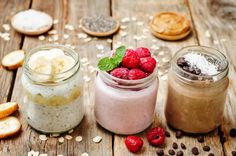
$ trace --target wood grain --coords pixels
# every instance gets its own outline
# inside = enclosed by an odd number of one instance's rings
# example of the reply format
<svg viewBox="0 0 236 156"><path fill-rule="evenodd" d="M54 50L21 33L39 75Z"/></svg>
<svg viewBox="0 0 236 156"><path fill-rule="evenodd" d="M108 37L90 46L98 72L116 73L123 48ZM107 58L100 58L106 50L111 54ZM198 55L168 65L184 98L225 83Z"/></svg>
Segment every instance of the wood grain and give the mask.
<svg viewBox="0 0 236 156"><path fill-rule="evenodd" d="M200 2L196 0L189 1L191 10L195 24L200 44L213 47L218 49L226 55L230 63L229 69L230 69L229 73L230 85L229 83L227 102L226 100L225 114L223 123L221 127L223 131L227 141L223 144L225 155L232 156L231 152L236 150L236 139L229 136L229 132L231 128L236 128L236 105L235 107L236 99L236 85L235 81L236 73L236 55L235 51L236 45L236 31L235 33L236 25L236 1L232 0L204 0ZM206 38L206 31L210 31L210 36Z"/></svg>
<svg viewBox="0 0 236 156"><path fill-rule="evenodd" d="M182 47L190 45L198 44L197 39L194 33L187 38L179 41L170 42L157 39L149 33L144 34L142 29L147 29L148 21L148 17L156 12L165 11L177 11L182 13L188 17L188 19L192 19L190 13L188 9L188 6L185 1L179 0L173 0L157 1L151 0L147 2L139 0L139 1L114 0L112 3L112 14L116 17L122 18L127 17L134 17L138 18L136 22L130 22L126 23L127 27L126 31L129 33L126 37L122 37L121 34L117 34L113 39L113 47L119 41L120 41L127 46L131 46L134 48L143 46L146 47L152 47L152 45L163 46L169 48L173 54ZM223 155L222 147L217 134L216 131L207 135L205 138L205 143L199 143L195 137L190 136L186 136L181 139L175 139L175 131L172 130L167 126L164 115L164 109L166 98L167 84L166 75L162 76L164 77L160 77L160 83L157 100L156 107L156 114L154 122L151 127L160 126L164 127L171 133L171 137L166 139L166 143L163 148L166 154L168 154L168 150L172 148L172 143L177 142L180 148L180 143L184 143L188 149L184 151L184 155L193 155L191 150L194 146L198 147L201 155L209 155L202 150L203 145L208 144L211 146L211 151L215 153L215 155ZM126 155L124 156L133 155L126 148L124 144L124 136L115 135L114 146L114 156ZM142 133L138 134L144 141L144 146L143 150L136 155L155 155L158 148L153 147L149 145L146 139L147 130ZM136 41L133 37L136 35L140 36L144 35L148 38ZM137 25L137 21L145 22L143 26ZM153 43L153 39L157 41ZM175 150L176 152L179 150Z"/></svg>

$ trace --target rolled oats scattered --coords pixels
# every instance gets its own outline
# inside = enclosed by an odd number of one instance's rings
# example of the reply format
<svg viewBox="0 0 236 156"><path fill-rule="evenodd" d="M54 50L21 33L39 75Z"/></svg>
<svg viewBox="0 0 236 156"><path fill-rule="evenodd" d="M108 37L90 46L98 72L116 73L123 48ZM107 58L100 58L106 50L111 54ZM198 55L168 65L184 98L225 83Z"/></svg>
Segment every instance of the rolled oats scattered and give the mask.
<svg viewBox="0 0 236 156"><path fill-rule="evenodd" d="M45 135L39 135L39 139L43 141L46 141L47 140L47 136Z"/></svg>
<svg viewBox="0 0 236 156"><path fill-rule="evenodd" d="M69 35L68 34L64 34L63 37L64 39L68 39L69 37Z"/></svg>
<svg viewBox="0 0 236 156"><path fill-rule="evenodd" d="M58 24L59 22L59 20L58 19L54 19L53 22L53 24Z"/></svg>
<svg viewBox="0 0 236 156"><path fill-rule="evenodd" d="M81 156L89 156L89 154L85 152L86 153L82 153Z"/></svg>
<svg viewBox="0 0 236 156"><path fill-rule="evenodd" d="M82 64L83 63L88 62L88 58L84 58L86 57L83 58L80 60Z"/></svg>
<svg viewBox="0 0 236 156"><path fill-rule="evenodd" d="M82 77L84 78L82 79L86 82L88 82L92 79L86 75Z"/></svg>
<svg viewBox="0 0 236 156"><path fill-rule="evenodd" d="M122 25L121 24L120 29L126 29L128 27L124 25Z"/></svg>
<svg viewBox="0 0 236 156"><path fill-rule="evenodd" d="M82 140L82 136L77 136L75 139L76 142L81 142Z"/></svg>
<svg viewBox="0 0 236 156"><path fill-rule="evenodd" d="M140 21L139 21L138 20L137 25L141 26L145 23Z"/></svg>
<svg viewBox="0 0 236 156"><path fill-rule="evenodd" d="M49 35L53 35L57 34L57 30L53 29L54 30L50 30L48 33Z"/></svg>
<svg viewBox="0 0 236 156"><path fill-rule="evenodd" d="M74 132L74 129L72 129L68 131L68 134L70 134Z"/></svg>
<svg viewBox="0 0 236 156"><path fill-rule="evenodd" d="M137 20L136 17L132 17L131 19L132 21L136 21Z"/></svg>
<svg viewBox="0 0 236 156"><path fill-rule="evenodd" d="M43 154L39 154L39 156L47 156L49 155L45 153Z"/></svg>
<svg viewBox="0 0 236 156"><path fill-rule="evenodd" d="M65 142L64 141L64 138L62 137L61 137L57 140L61 143Z"/></svg>
<svg viewBox="0 0 236 156"><path fill-rule="evenodd" d="M85 37L84 42L88 42L92 40L89 36L88 38L86 38Z"/></svg>
<svg viewBox="0 0 236 156"><path fill-rule="evenodd" d="M211 38L211 35L209 31L210 30L206 30L205 32L205 36L209 38L210 36Z"/></svg>
<svg viewBox="0 0 236 156"><path fill-rule="evenodd" d="M70 30L74 30L74 26L69 24L66 24L65 27L65 29Z"/></svg>
<svg viewBox="0 0 236 156"><path fill-rule="evenodd" d="M96 46L98 50L103 50L104 48L104 46L100 44L97 44Z"/></svg>
<svg viewBox="0 0 236 156"><path fill-rule="evenodd" d="M126 18L122 18L121 22L124 23L131 21L130 20L130 18L128 17L124 17Z"/></svg>
<svg viewBox="0 0 236 156"><path fill-rule="evenodd" d="M102 138L101 136L97 136L93 138L93 142L97 143L101 142Z"/></svg>
<svg viewBox="0 0 236 156"><path fill-rule="evenodd" d="M73 137L71 135L67 135L64 137L68 140L71 140Z"/></svg>
<svg viewBox="0 0 236 156"><path fill-rule="evenodd" d="M44 35L40 35L39 37L38 35L38 39L42 41L43 40L45 40L45 36Z"/></svg>
<svg viewBox="0 0 236 156"><path fill-rule="evenodd" d="M78 33L77 36L79 39L84 39L88 37L88 35L84 33Z"/></svg>
<svg viewBox="0 0 236 156"><path fill-rule="evenodd" d="M10 25L8 24L3 24L2 26L5 31L9 31L10 29Z"/></svg>
<svg viewBox="0 0 236 156"><path fill-rule="evenodd" d="M108 44L109 43L112 43L112 39L107 39Z"/></svg>

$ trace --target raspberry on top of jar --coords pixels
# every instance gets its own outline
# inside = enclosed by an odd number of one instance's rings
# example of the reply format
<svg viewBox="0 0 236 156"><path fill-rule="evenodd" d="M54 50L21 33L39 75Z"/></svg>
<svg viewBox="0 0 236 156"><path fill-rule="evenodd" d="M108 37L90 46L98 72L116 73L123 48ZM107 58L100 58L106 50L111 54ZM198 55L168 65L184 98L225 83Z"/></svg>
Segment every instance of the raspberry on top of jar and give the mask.
<svg viewBox="0 0 236 156"><path fill-rule="evenodd" d="M114 53L112 53L110 57L106 57L101 59L98 64L99 69L103 71L106 71L111 75L118 78L126 80L137 80L145 78L152 74L156 67L156 60L152 57L150 52L148 48L141 47L136 49L136 50L131 49L127 49L123 46L120 46L120 47L116 49Z"/></svg>

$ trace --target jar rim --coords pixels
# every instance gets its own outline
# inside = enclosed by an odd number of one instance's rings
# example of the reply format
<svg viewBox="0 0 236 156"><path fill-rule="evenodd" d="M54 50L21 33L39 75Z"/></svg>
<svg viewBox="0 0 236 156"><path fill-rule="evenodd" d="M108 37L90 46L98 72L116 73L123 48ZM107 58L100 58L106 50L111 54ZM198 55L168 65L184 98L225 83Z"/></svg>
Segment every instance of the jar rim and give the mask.
<svg viewBox="0 0 236 156"><path fill-rule="evenodd" d="M205 46L195 45L191 45L182 48L177 51L173 57L171 62L172 69L173 67L175 68L181 72L190 76L198 78L196 79L191 79L184 77L184 76L177 73L176 74L183 79L187 81L202 81L201 78L216 77L221 75L221 76L220 80L228 74L228 68L229 64L226 56L221 52L217 49L211 47ZM219 55L221 55L217 57L219 58L221 62L222 60L224 64L225 64L221 71L218 73L210 75L198 75L190 73L184 70L180 67L178 66L176 62L179 57L181 57L182 56L179 56L180 52L184 52L182 51L186 50L190 48L201 48L201 50L209 55L209 53L212 57L213 55L214 54L209 52L210 50L215 52L217 53L213 56ZM184 53L189 53L187 52L186 52Z"/></svg>
<svg viewBox="0 0 236 156"><path fill-rule="evenodd" d="M41 45L31 49L27 54L24 61L23 66L23 67L28 73L32 73L41 76L51 76L51 74L42 73L35 71L31 68L29 67L28 62L31 56L38 51L43 50L49 49L56 48L60 49L65 50L68 52L71 52L71 58L72 56L75 61L75 64L73 66L66 70L62 72L56 74L54 75L59 77L64 75L72 70L76 68L79 68L76 71L80 69L80 63L79 54L75 52L76 51L71 48L60 44L47 44L45 45ZM73 74L68 77L64 78L67 79L73 76L75 74Z"/></svg>
<svg viewBox="0 0 236 156"><path fill-rule="evenodd" d="M154 73L152 73L148 76L142 79L134 80L127 80L118 78L113 76L108 73L109 72L99 70L99 74L100 76L103 80L104 81L105 79L105 83L107 83L118 88L126 89L139 88L137 87L144 88L145 88L147 84L151 83L153 80L157 78L158 80L157 71L157 67L156 67L153 72Z"/></svg>

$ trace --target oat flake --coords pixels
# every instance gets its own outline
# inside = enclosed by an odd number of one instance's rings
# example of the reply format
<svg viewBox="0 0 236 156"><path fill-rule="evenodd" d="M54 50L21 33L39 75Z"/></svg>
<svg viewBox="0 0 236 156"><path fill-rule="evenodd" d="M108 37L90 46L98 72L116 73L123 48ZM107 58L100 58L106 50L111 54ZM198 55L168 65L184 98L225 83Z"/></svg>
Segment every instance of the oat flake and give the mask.
<svg viewBox="0 0 236 156"><path fill-rule="evenodd" d="M101 136L97 136L93 138L93 142L98 143L102 140L102 137Z"/></svg>
<svg viewBox="0 0 236 156"><path fill-rule="evenodd" d="M82 136L77 136L75 139L76 142L81 142L82 140Z"/></svg>
<svg viewBox="0 0 236 156"><path fill-rule="evenodd" d="M47 136L45 135L39 135L39 139L43 141L46 141L47 140Z"/></svg>

